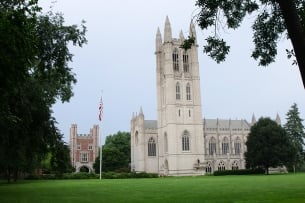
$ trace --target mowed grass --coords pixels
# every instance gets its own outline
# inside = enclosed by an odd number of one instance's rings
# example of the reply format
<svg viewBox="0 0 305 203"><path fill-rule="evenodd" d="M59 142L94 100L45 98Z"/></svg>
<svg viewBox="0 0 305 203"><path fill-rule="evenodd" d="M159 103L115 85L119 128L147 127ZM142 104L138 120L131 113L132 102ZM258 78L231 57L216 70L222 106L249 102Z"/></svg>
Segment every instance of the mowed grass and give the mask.
<svg viewBox="0 0 305 203"><path fill-rule="evenodd" d="M0 183L0 203L13 202L27 202L32 203L53 202L58 203L63 202L67 203L86 202L91 202L95 203L100 202L162 202L207 202L211 203L215 202L238 203L244 202L248 203L257 202L262 202L269 203L274 202L279 203L283 202L296 203L305 202L305 174L290 174L286 175L279 175L239 176L220 176L216 177L212 176L194 177L172 177L153 179L123 179L117 180L113 179L93 180L54 180L22 181L12 184Z"/></svg>

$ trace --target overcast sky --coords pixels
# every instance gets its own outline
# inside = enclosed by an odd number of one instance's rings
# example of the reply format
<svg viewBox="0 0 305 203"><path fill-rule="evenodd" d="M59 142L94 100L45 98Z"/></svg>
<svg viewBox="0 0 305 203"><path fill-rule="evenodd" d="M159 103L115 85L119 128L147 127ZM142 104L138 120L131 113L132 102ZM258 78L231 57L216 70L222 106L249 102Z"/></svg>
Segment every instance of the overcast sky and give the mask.
<svg viewBox="0 0 305 203"><path fill-rule="evenodd" d="M191 19L198 11L195 6L195 0L155 0L151 1L135 0L58 0L53 7L53 11L63 13L67 25L80 24L82 20L86 20L88 44L81 48L71 47L71 51L74 55L73 61L70 65L73 69L78 81L73 89L75 94L68 104L59 102L53 107L54 116L58 122L58 127L65 136L65 141L69 143L69 127L75 122L78 126L78 133L89 133L90 128L95 124L99 124L98 117L98 104L102 93L104 105L104 116L101 126L101 135L104 143L105 136L122 131L130 131L130 121L133 112L139 112L141 105L146 119L150 120L157 119L155 59L155 37L158 26L163 36L165 19L168 14L171 24L173 37L178 38L180 30L187 36ZM294 102L298 105L301 117L305 119L305 93L297 66L292 66L292 61L287 59L285 49L291 47L284 37L280 40L278 54L276 62L267 67L259 67L257 62L250 57L253 48L252 39L251 23L255 21L253 17L248 17L239 30L222 32L222 36L231 44L231 52L224 63L218 64L202 53L204 40L210 32L201 30L196 26L198 40L202 104L203 118L244 119L251 121L253 112L258 120L260 116L275 118L277 112L285 124L286 113ZM46 10L50 10L51 1L41 0L41 4Z"/></svg>

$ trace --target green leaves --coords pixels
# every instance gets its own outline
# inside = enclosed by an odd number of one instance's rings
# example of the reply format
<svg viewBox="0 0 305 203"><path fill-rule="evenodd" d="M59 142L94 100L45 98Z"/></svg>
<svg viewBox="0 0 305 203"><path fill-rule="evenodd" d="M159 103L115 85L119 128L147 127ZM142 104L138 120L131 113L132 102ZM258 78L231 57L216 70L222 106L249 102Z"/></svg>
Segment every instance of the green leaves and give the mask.
<svg viewBox="0 0 305 203"><path fill-rule="evenodd" d="M210 27L214 27L214 36L209 36L206 40L208 45L204 45L204 52L206 53L213 59L218 63L219 63L225 60L226 56L229 52L230 48L223 39L219 38L219 34L218 31L226 27L229 29L235 29L239 27L244 18L246 14L249 14L258 9L258 4L253 0L225 0L227 1L219 0L198 0L195 5L201 8L201 9L197 17L197 22L201 29L207 29Z"/></svg>
<svg viewBox="0 0 305 203"><path fill-rule="evenodd" d="M205 40L207 41L207 45L204 46L204 52L206 53L213 59L218 63L219 63L225 60L226 55L229 53L230 47L226 45L226 43L223 39L219 39L215 37L209 37Z"/></svg>
<svg viewBox="0 0 305 203"><path fill-rule="evenodd" d="M258 16L252 27L254 32L253 37L253 41L255 45L255 49L252 53L252 57L257 60L259 60L259 65L265 66L271 64L269 63L274 62L277 51L277 41L281 35L286 29L285 25L281 16L279 9L278 8L273 10L266 9L260 14Z"/></svg>
<svg viewBox="0 0 305 203"><path fill-rule="evenodd" d="M188 39L185 39L183 43L183 45L182 43L179 47L184 49L186 52L189 48L190 50L192 46L195 45L195 37L191 36L188 36Z"/></svg>
<svg viewBox="0 0 305 203"><path fill-rule="evenodd" d="M251 130L246 143L247 148L247 152L245 154L247 166L253 168L260 167L264 167L267 172L269 167L275 167L287 164L289 163L289 161L293 154L293 148L291 143L284 129L274 121L269 118L260 118L258 122L254 124L251 128Z"/></svg>
<svg viewBox="0 0 305 203"><path fill-rule="evenodd" d="M44 155L48 150L50 146L60 142L62 138L56 126L56 121L51 115L52 113L51 106L55 103L56 99L60 99L64 102L69 100L73 94L72 89L72 85L76 83L75 75L69 65L73 55L70 53L68 45L71 43L76 46L81 46L88 41L85 39L86 28L83 24L80 29L77 25L68 26L64 25L64 19L62 15L50 13L44 15L40 14L40 8L36 0L12 1L2 0L0 4L0 87L0 128L3 129L0 135L0 169L10 173L13 172L17 175L21 171L25 171L29 172L32 168L37 167ZM8 173L8 177L12 176Z"/></svg>

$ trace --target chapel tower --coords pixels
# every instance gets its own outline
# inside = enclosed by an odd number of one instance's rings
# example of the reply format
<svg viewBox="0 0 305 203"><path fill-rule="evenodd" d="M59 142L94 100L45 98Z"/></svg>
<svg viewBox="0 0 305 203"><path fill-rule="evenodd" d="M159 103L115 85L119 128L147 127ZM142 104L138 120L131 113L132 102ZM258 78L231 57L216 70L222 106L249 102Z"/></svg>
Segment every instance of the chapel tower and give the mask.
<svg viewBox="0 0 305 203"><path fill-rule="evenodd" d="M158 28L156 36L156 70L157 78L157 107L158 117L157 124L158 128L159 158L159 166L165 175L182 175L195 173L194 166L200 166L204 159L204 148L202 112L201 102L198 52L195 27L192 21L190 24L189 35L195 37L195 43L190 49L186 50L180 47L184 40L182 30L178 39L172 37L171 25L167 16L166 18L164 32L164 41Z"/></svg>

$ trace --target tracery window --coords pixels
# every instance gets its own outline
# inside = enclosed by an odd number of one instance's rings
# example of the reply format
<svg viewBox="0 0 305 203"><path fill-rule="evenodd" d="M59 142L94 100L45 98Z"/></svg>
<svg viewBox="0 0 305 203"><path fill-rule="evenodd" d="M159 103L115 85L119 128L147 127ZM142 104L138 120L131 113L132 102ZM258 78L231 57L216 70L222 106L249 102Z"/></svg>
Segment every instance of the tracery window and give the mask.
<svg viewBox="0 0 305 203"><path fill-rule="evenodd" d="M182 137L182 151L190 151L190 139L188 133L185 131Z"/></svg>
<svg viewBox="0 0 305 203"><path fill-rule="evenodd" d="M225 155L229 153L229 141L227 137L226 136L223 140L222 145L222 154Z"/></svg>
<svg viewBox="0 0 305 203"><path fill-rule="evenodd" d="M213 137L212 137L209 142L209 155L213 155L216 154L216 139Z"/></svg>
<svg viewBox="0 0 305 203"><path fill-rule="evenodd" d="M173 67L174 71L179 71L179 55L178 50L179 49L175 48L173 54L172 53L173 63Z"/></svg>
<svg viewBox="0 0 305 203"><path fill-rule="evenodd" d="M212 173L212 169L211 164L209 161L206 168L206 173L211 174Z"/></svg>
<svg viewBox="0 0 305 203"><path fill-rule="evenodd" d="M218 171L224 171L225 169L225 165L222 160L218 165Z"/></svg>
<svg viewBox="0 0 305 203"><path fill-rule="evenodd" d="M191 88L189 83L187 83L186 88L186 94L187 100L191 100Z"/></svg>
<svg viewBox="0 0 305 203"><path fill-rule="evenodd" d="M239 169L237 161L234 161L232 164L232 170L238 170Z"/></svg>
<svg viewBox="0 0 305 203"><path fill-rule="evenodd" d="M88 153L87 152L85 153L80 153L80 162L88 162Z"/></svg>
<svg viewBox="0 0 305 203"><path fill-rule="evenodd" d="M189 72L189 58L187 53L185 51L183 54L183 66L184 72Z"/></svg>
<svg viewBox="0 0 305 203"><path fill-rule="evenodd" d="M148 142L148 156L156 156L156 145L155 141L153 137L151 137Z"/></svg>
<svg viewBox="0 0 305 203"><path fill-rule="evenodd" d="M235 154L238 155L241 153L241 141L239 137L235 140L234 144Z"/></svg>

